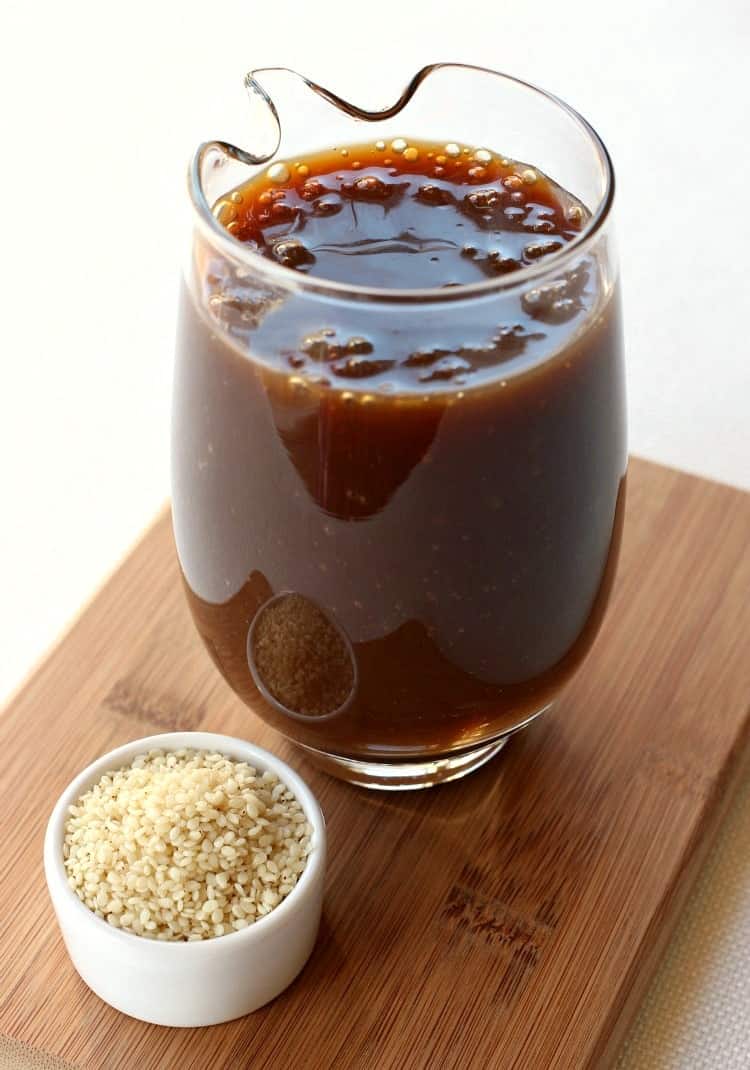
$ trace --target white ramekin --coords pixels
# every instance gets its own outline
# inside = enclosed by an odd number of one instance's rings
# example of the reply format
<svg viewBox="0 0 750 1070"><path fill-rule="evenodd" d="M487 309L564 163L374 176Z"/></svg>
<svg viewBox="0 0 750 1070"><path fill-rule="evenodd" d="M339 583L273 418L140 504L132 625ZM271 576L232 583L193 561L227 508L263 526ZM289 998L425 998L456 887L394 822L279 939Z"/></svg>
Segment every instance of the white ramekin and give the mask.
<svg viewBox="0 0 750 1070"><path fill-rule="evenodd" d="M273 999L289 985L306 963L315 942L321 914L326 853L325 823L317 800L302 779L285 763L265 749L233 737L203 732L175 732L137 739L100 757L80 773L62 793L49 819L44 842L44 866L49 893L70 958L85 983L103 1000L129 1016L160 1025L193 1027L220 1023L247 1014ZM129 764L136 755L157 747L173 751L184 747L215 751L275 773L293 791L312 827L312 844L306 867L292 891L273 911L241 931L198 942L167 942L151 940L115 928L86 907L69 886L62 861L63 829L69 807L106 772Z"/></svg>

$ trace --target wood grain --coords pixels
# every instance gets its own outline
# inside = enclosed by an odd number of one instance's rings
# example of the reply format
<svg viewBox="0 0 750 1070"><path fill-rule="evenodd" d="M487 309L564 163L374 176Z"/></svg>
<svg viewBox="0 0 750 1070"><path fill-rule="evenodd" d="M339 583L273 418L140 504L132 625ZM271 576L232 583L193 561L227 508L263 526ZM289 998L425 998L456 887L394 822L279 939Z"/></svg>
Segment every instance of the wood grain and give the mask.
<svg viewBox="0 0 750 1070"><path fill-rule="evenodd" d="M390 1070L470 1068L512 1070L595 1070L608 1066L648 981L748 755L750 707L750 496L642 461L632 462L623 557L611 610L592 654L555 709L513 740L499 760L462 782L415 794L374 794L330 780L240 704L215 671L191 628L178 579L168 515L162 516L0 718L0 801L4 834L0 847L0 1033L84 1068L158 1070L201 1068L345 1067ZM44 823L58 793L80 768L102 752L136 736L181 726L239 734L269 746L300 769L322 801L330 831L330 866L322 934L309 965L290 989L265 1009L237 1022L205 1030L171 1030L137 1023L108 1008L84 987L67 959L46 894L41 864Z"/></svg>

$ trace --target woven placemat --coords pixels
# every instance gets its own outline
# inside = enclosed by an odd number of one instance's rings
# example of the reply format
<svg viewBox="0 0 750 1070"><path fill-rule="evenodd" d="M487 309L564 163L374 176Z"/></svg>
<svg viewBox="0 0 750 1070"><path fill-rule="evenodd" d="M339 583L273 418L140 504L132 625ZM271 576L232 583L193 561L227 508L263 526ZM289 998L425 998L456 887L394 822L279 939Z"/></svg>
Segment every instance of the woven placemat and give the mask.
<svg viewBox="0 0 750 1070"><path fill-rule="evenodd" d="M57 1056L34 1048L14 1039L4 1036L0 1036L0 1070L78 1070L72 1063L68 1063Z"/></svg>
<svg viewBox="0 0 750 1070"><path fill-rule="evenodd" d="M716 843L692 893L686 911L631 1030L617 1065L617 1070L750 1070L750 779L739 790Z"/></svg>

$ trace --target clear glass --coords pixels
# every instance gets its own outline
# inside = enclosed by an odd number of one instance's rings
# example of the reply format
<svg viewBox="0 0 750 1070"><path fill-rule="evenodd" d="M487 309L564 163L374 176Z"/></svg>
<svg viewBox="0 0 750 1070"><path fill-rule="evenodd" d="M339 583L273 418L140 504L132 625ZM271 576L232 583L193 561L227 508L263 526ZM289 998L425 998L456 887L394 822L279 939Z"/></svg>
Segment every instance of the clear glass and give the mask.
<svg viewBox="0 0 750 1070"><path fill-rule="evenodd" d="M553 96L510 77L473 66L438 65L419 71L396 105L377 113L362 110L287 70L256 72L246 79L252 107L247 149L213 141L198 148L189 176L195 229L181 303L173 417L173 514L177 550L193 619L217 667L244 702L336 776L371 787L423 787L463 775L494 756L509 736L547 708L589 652L607 604L618 556L627 465L621 321L612 228L613 172L604 145L586 121ZM292 271L257 254L231 237L232 191L269 164L336 145L407 136L485 147L541 169L585 204L592 216L579 235L558 252L516 273L448 289L386 290L331 282ZM289 367L305 338L323 331L374 341L374 356L477 345L531 317L536 324L532 339L474 377L393 390L387 379L342 380ZM300 672L287 655L302 642L309 653L303 670L329 698L313 711L300 699L279 699L278 674Z"/></svg>

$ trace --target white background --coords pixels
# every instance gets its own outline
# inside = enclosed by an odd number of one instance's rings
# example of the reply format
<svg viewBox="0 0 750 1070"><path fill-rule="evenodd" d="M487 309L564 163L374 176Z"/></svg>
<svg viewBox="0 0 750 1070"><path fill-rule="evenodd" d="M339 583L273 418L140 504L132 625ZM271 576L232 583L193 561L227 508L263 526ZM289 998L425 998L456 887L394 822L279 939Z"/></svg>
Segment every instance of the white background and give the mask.
<svg viewBox="0 0 750 1070"><path fill-rule="evenodd" d="M612 151L619 179L618 223L626 302L631 444L635 453L750 488L748 299L750 258L749 9L744 0L704 3L556 0L453 0L342 0L338 2L106 3L4 2L0 8L0 71L2 244L0 292L3 308L0 437L4 515L0 530L0 578L4 612L0 658L0 697L14 687L130 544L168 494L169 403L177 276L188 233L183 172L197 142L212 137L246 141L247 109L241 75L252 66L288 64L374 107L390 102L419 65L439 59L471 61L514 72L558 93L592 120Z"/></svg>
<svg viewBox="0 0 750 1070"><path fill-rule="evenodd" d="M184 171L195 144L216 136L244 144L248 123L241 75L252 66L290 65L374 108L390 102L417 67L435 60L463 60L511 71L559 94L592 120L613 153L619 181L618 222L626 304L631 446L635 453L750 488L750 348L748 341L750 238L750 9L744 0L680 3L661 0L465 0L364 0L293 2L68 3L3 1L0 11L0 195L2 204L0 454L2 461L0 697L13 689L136 537L168 494L169 402L177 277L187 236Z"/></svg>

